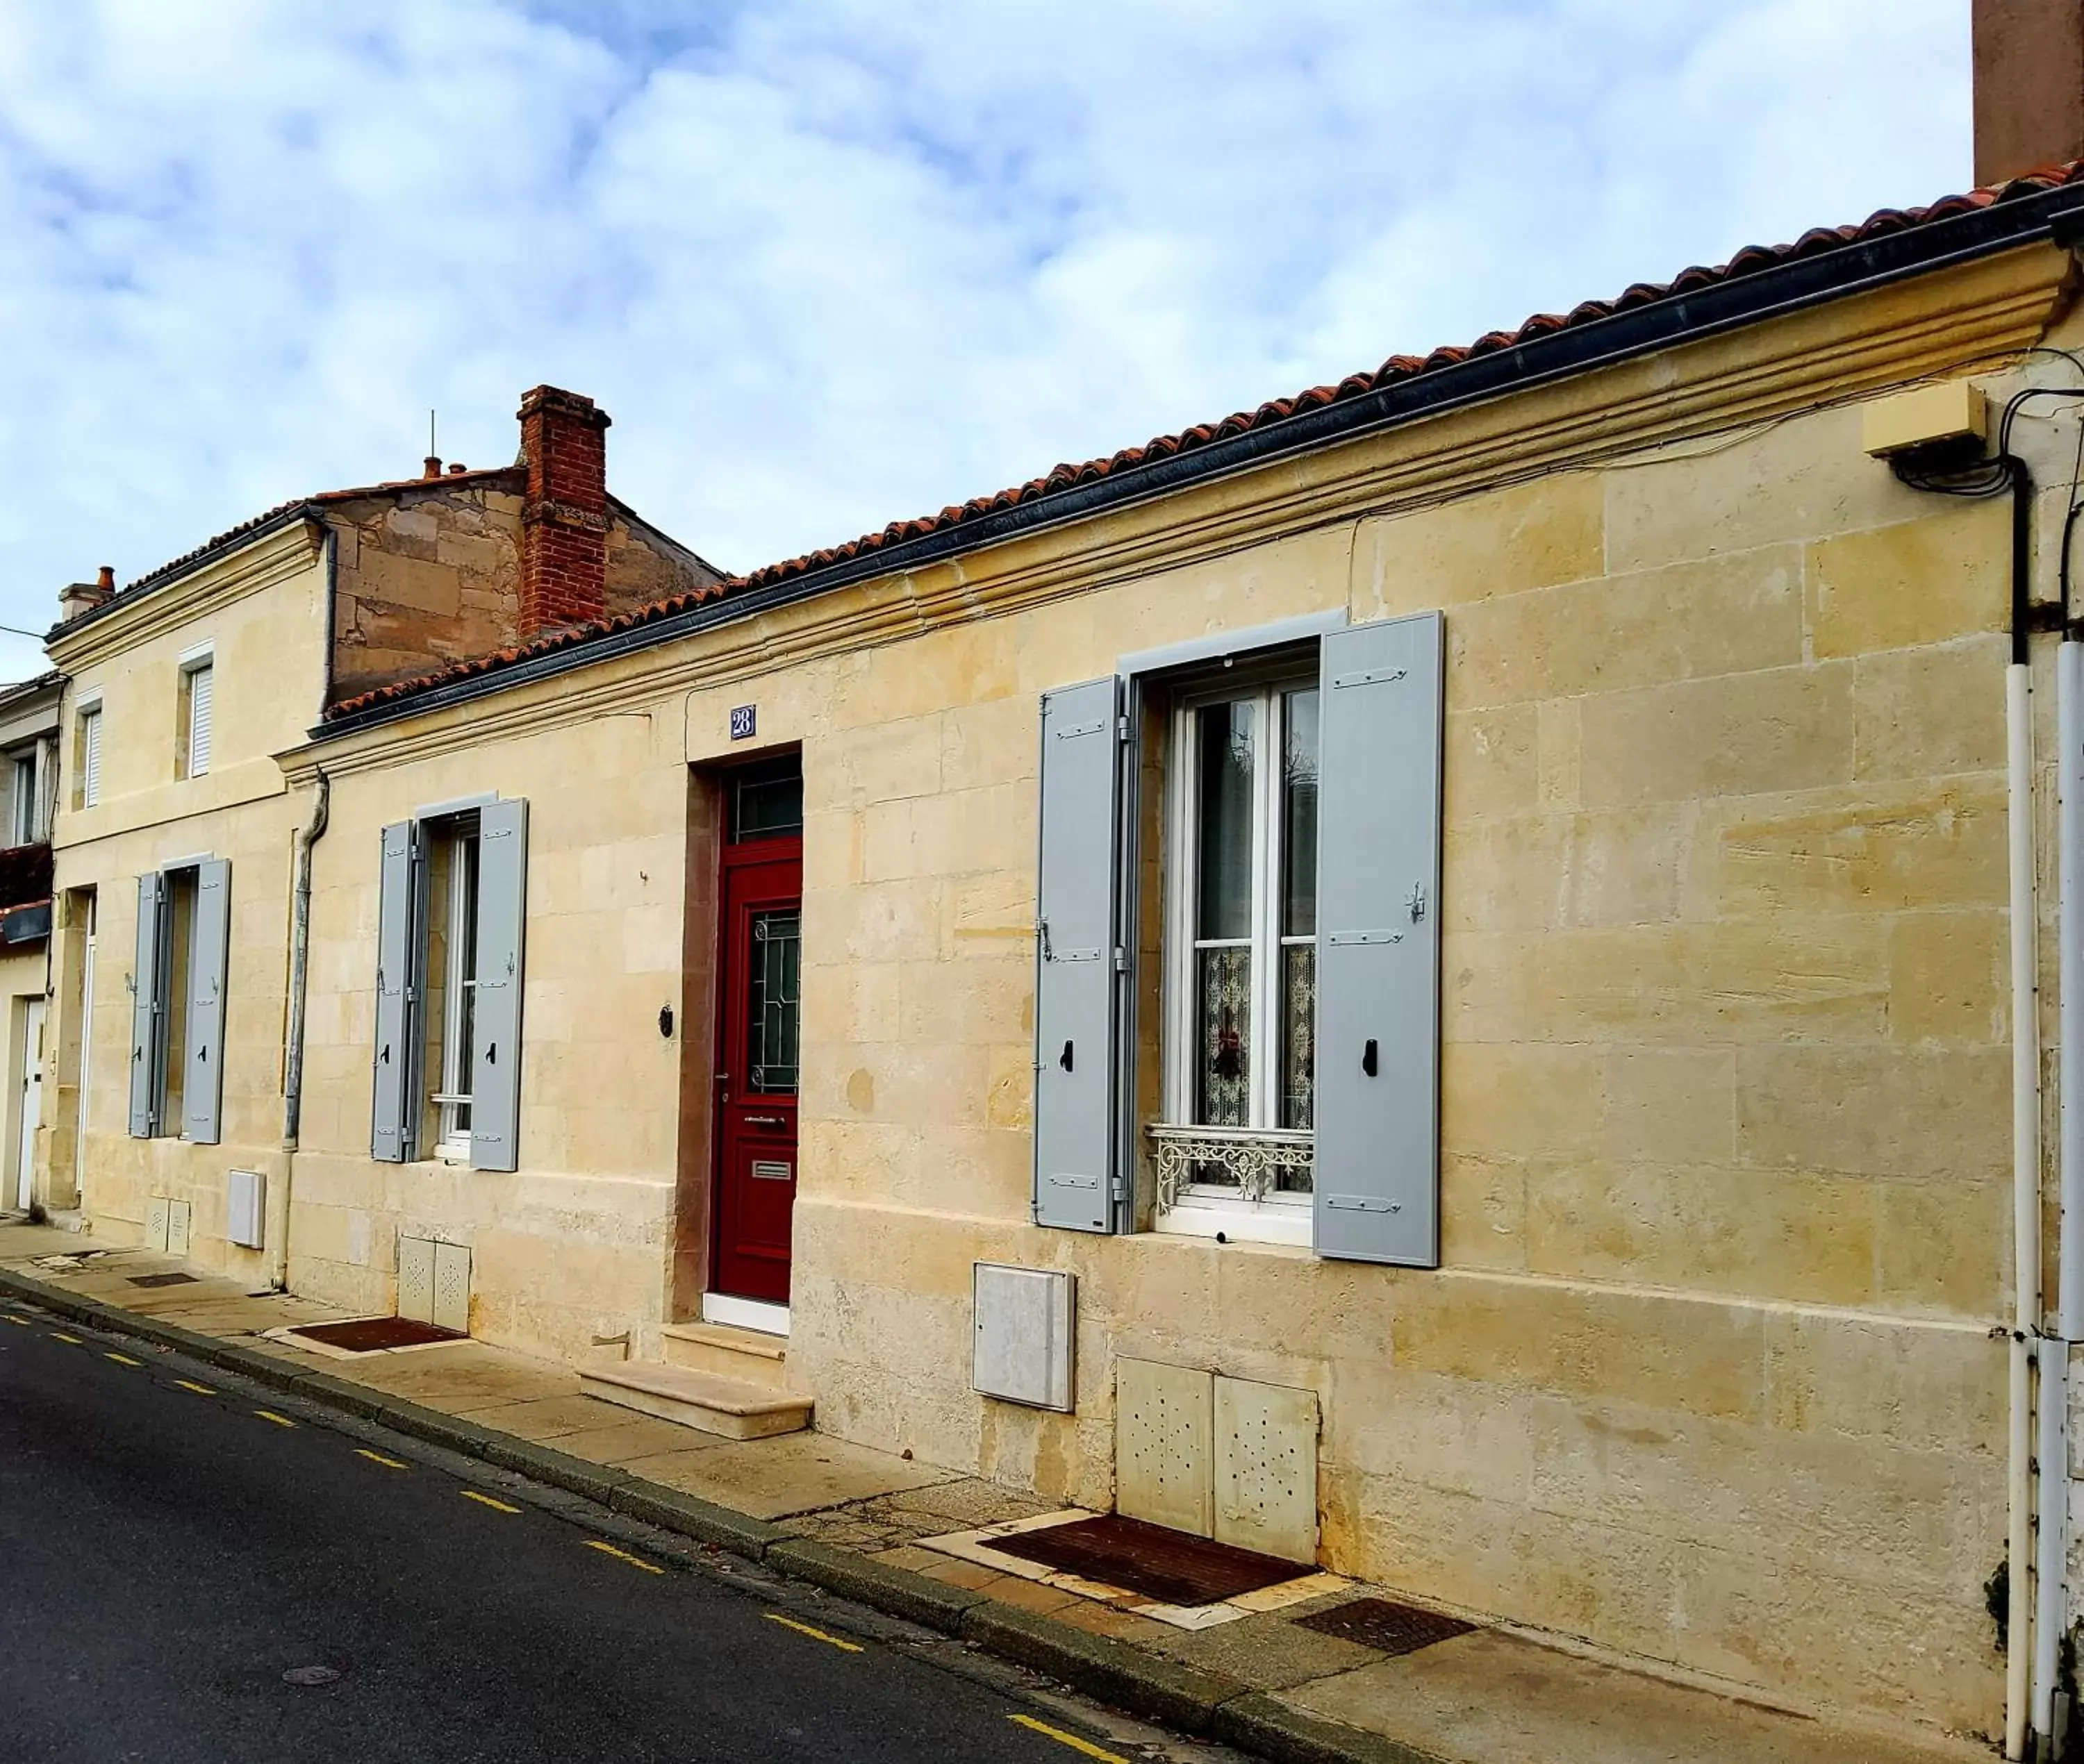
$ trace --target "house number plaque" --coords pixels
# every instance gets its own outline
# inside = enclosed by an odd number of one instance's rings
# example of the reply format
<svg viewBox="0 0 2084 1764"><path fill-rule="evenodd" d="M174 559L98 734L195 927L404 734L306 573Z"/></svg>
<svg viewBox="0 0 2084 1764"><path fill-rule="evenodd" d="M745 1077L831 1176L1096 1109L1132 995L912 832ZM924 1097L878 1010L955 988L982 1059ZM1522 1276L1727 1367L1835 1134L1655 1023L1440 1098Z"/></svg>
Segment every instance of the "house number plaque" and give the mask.
<svg viewBox="0 0 2084 1764"><path fill-rule="evenodd" d="M736 741L748 738L755 734L756 728L756 705L748 705L731 708L729 715L729 734L731 740Z"/></svg>

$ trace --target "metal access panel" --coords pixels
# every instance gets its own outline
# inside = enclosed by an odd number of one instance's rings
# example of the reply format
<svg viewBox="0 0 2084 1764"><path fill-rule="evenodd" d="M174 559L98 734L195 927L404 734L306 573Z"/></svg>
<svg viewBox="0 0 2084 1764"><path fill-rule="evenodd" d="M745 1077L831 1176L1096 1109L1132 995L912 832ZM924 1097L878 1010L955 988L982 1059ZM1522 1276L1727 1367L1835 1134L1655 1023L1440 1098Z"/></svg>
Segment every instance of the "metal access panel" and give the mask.
<svg viewBox="0 0 2084 1764"><path fill-rule="evenodd" d="M1069 1412L1074 1408L1075 1277L1069 1273L979 1262L972 1266L974 1325L972 1388L982 1394L1044 1409Z"/></svg>
<svg viewBox="0 0 2084 1764"><path fill-rule="evenodd" d="M1208 1371L1122 1358L1116 1362L1116 1508L1122 1515L1205 1537L1213 1536L1213 1489L1211 1468L1213 1377Z"/></svg>
<svg viewBox="0 0 2084 1764"><path fill-rule="evenodd" d="M467 1246L438 1241L434 1246L432 1322L436 1326L468 1335L469 1329L469 1305L472 1253Z"/></svg>
<svg viewBox="0 0 2084 1764"><path fill-rule="evenodd" d="M178 1258L186 1258L190 1252L192 1210L190 1202L173 1199L167 1203L167 1224L166 1248L168 1254Z"/></svg>
<svg viewBox="0 0 2084 1764"><path fill-rule="evenodd" d="M1319 1410L1315 1392L1217 1376L1214 1380L1214 1536L1222 1543L1298 1562L1315 1563L1317 1551L1317 1451Z"/></svg>
<svg viewBox="0 0 2084 1764"><path fill-rule="evenodd" d="M396 1315L430 1324L434 1321L434 1244L431 1240L402 1236L398 1240Z"/></svg>
<svg viewBox="0 0 2084 1764"><path fill-rule="evenodd" d="M263 1247L265 1227L265 1177L264 1173L234 1168L227 1172L227 1239L235 1246L256 1249Z"/></svg>
<svg viewBox="0 0 2084 1764"><path fill-rule="evenodd" d="M143 1248L163 1252L167 1250L169 1237L169 1202L164 1196L148 1198L145 1215Z"/></svg>

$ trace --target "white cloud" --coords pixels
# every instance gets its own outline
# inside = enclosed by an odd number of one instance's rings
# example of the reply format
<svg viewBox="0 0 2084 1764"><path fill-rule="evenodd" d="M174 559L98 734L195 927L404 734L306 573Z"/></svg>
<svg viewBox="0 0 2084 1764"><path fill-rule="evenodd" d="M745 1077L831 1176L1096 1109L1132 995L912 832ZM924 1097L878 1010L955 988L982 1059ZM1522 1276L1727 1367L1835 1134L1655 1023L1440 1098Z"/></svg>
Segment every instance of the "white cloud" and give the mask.
<svg viewBox="0 0 2084 1764"><path fill-rule="evenodd" d="M434 405L444 453L479 464L511 457L516 395L541 379L591 392L614 415L610 471L621 494L722 565L752 566L1313 383L1765 242L1963 187L1969 165L1966 8L1944 0L1135 0L978 6L961 0L770 0L755 6L389 0L318 9L280 0L19 0L0 24L0 623L42 627L61 584L110 561L125 580L286 497L412 472ZM40 666L33 644L5 639L0 673Z"/></svg>

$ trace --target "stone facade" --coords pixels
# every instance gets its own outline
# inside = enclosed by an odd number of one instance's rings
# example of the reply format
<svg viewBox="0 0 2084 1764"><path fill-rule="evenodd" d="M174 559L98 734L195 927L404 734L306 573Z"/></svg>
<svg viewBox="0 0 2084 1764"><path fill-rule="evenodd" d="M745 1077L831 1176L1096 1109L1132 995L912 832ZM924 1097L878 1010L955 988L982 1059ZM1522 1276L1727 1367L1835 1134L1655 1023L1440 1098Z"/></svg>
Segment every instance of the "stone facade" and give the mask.
<svg viewBox="0 0 2084 1764"><path fill-rule="evenodd" d="M845 587L451 706L307 736L326 685L323 566L310 536L221 560L121 635L59 641L78 687L135 682L138 716L110 724L112 798L61 831L59 886L104 901L93 1070L121 1070L129 878L180 850L232 857L237 934L224 1145L128 1139L116 1085L90 1093L86 1164L98 1229L120 1236L152 1192L193 1195L202 1261L259 1272L212 1221L228 1164L269 1170L294 1288L372 1311L390 1305L400 1233L469 1243L477 1331L574 1359L625 1330L642 1354L700 1291L710 1166L705 1036L714 1011L715 768L738 757L729 712L756 700L760 742L799 751L804 785L802 1145L788 1366L830 1432L1084 1504L1112 1501L1117 1359L1157 1359L1317 1393L1322 1561L1334 1570L1764 1694L1986 1733L2003 1699L1981 1584L2004 1554L2009 1120L2003 707L2008 529L2000 509L1917 494L1860 450L1858 404L1917 379L1974 371L2001 394L2028 348L2062 332L2067 255L2035 246ZM1366 620L1441 608L1447 624L1440 1269L1388 1268L1154 1230L1091 1237L1032 1225L1037 704L1043 691L1112 673L1124 654L1311 614ZM379 836L386 824L494 791L530 803L519 1171L370 1159ZM1078 1273L1077 1402L1067 1415L990 1401L969 1388L972 1267L982 1258ZM205 627L274 683L205 794L170 795L151 693ZM279 1138L292 848L324 771L331 815L315 855L303 1129L293 1157ZM430 547L495 546L494 489L426 486ZM338 612L372 572L341 558Z"/></svg>

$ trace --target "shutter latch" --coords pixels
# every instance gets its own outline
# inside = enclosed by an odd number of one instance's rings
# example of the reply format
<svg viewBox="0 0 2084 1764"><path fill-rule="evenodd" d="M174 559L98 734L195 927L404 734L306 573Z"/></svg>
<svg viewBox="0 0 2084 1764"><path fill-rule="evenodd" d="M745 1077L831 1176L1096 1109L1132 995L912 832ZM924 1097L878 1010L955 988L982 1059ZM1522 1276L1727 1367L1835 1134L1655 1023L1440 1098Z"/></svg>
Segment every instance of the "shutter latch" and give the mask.
<svg viewBox="0 0 2084 1764"><path fill-rule="evenodd" d="M1426 891L1423 882L1413 883L1406 898L1405 903L1413 924L1424 920L1427 903Z"/></svg>

